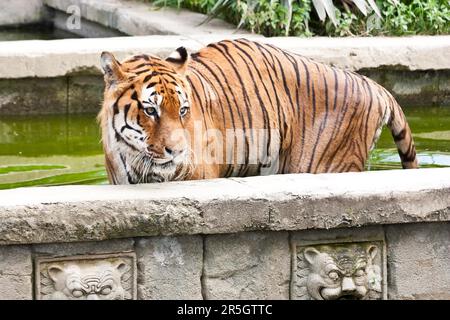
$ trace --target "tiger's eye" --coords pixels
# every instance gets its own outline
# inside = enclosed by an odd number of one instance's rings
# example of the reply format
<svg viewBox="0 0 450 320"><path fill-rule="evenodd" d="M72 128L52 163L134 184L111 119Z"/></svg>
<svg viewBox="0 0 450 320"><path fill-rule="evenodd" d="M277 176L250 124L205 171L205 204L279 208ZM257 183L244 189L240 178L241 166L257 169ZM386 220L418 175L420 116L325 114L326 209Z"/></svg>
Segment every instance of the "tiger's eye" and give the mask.
<svg viewBox="0 0 450 320"><path fill-rule="evenodd" d="M180 110L180 116L182 117L186 115L189 109L188 107L182 107Z"/></svg>
<svg viewBox="0 0 450 320"><path fill-rule="evenodd" d="M152 107L146 107L148 108L144 108L144 113L148 116L157 116L157 112L156 108Z"/></svg>

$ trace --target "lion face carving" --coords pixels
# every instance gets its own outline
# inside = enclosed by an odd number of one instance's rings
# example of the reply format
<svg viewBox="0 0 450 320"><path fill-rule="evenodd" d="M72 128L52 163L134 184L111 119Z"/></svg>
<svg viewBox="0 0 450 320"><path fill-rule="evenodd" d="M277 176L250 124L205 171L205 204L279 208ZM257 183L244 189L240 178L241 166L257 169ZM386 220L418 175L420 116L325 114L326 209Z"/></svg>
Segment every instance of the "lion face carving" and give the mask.
<svg viewBox="0 0 450 320"><path fill-rule="evenodd" d="M381 291L381 268L372 262L378 254L378 248L374 245L365 246L356 244L342 246L332 246L309 247L305 248L303 252L303 256L309 271L306 280L306 286L309 296L314 299L321 300L350 299L358 299L379 298Z"/></svg>
<svg viewBox="0 0 450 320"><path fill-rule="evenodd" d="M129 295L122 285L122 276L126 273L129 266L123 261L119 259L115 261L97 261L89 263L80 264L70 263L50 264L47 269L48 277L52 280L55 291L46 297L47 299L70 300L117 300L130 299Z"/></svg>

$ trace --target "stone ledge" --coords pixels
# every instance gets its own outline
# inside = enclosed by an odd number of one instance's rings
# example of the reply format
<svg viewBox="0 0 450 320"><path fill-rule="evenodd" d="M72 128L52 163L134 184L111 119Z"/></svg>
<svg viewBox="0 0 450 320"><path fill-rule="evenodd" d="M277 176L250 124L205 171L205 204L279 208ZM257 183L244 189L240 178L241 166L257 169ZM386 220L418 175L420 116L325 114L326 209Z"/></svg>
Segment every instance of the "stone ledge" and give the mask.
<svg viewBox="0 0 450 320"><path fill-rule="evenodd" d="M244 35L220 35L210 36L193 34L189 36L145 36L92 39L70 39L47 41L18 41L2 43L0 50L0 78L49 77L65 76L73 73L86 74L100 74L99 56L102 51L110 51L114 53L121 59L133 54L148 53L164 57L170 54L177 47L184 46L191 52L195 52L209 43L225 39L240 38ZM266 38L255 35L245 35L245 37L277 46L331 65L352 70L370 69L382 67L390 69L411 70L450 70L450 61L447 57L450 50L450 36L419 36L399 38L307 38Z"/></svg>
<svg viewBox="0 0 450 320"><path fill-rule="evenodd" d="M441 70L450 69L450 59L448 59L448 53L450 50L450 36L412 36L408 37L360 37L328 38L324 37L304 38L285 37L271 38L264 39L264 41L280 47L287 50L302 54L316 60L343 68L353 70L376 68L384 67L390 69L408 70L412 71L419 70Z"/></svg>
<svg viewBox="0 0 450 320"><path fill-rule="evenodd" d="M129 237L165 235L234 233L243 231L324 229L417 222L450 221L450 169L399 170L357 173L329 174L316 175L306 174L177 182L158 184L118 186L77 186L38 188L25 188L0 191L0 244L89 241Z"/></svg>
<svg viewBox="0 0 450 320"><path fill-rule="evenodd" d="M184 46L191 51L195 51L202 46L195 41L181 36L149 36L147 37L126 37L79 39L69 39L46 41L33 40L25 41L3 42L0 48L0 78L48 77L55 77L68 75L73 73L82 74L101 74L99 57L102 51L113 51L120 60L130 55L141 53L149 53L164 57L169 55L174 49L180 46Z"/></svg>
<svg viewBox="0 0 450 320"><path fill-rule="evenodd" d="M201 35L218 34L228 35L236 32L236 27L222 20L214 19L207 23L202 23L207 17L206 15L183 9L165 8L157 8L148 3L132 1L114 0L45 0L44 3L49 7L65 12L69 6L76 6L80 8L82 18L101 24L109 28L115 29L126 34L137 36L157 34L162 35L186 35L197 34ZM238 33L248 33L243 30Z"/></svg>

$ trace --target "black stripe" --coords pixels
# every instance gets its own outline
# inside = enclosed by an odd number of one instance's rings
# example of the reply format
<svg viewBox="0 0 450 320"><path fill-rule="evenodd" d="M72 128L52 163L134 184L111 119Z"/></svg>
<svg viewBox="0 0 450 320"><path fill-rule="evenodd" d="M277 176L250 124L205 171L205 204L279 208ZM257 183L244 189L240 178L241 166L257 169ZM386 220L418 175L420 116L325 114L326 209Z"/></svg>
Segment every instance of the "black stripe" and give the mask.
<svg viewBox="0 0 450 320"><path fill-rule="evenodd" d="M153 71L152 73L148 75L144 78L143 83L145 83L150 80L150 79L158 74L156 71Z"/></svg>
<svg viewBox="0 0 450 320"><path fill-rule="evenodd" d="M122 127L120 131L122 134L125 129L129 129L134 131L140 134L142 134L142 131L138 129L134 128L128 124L127 119L128 113L131 106L131 104L126 104L124 108L124 119L125 125L123 126Z"/></svg>
<svg viewBox="0 0 450 320"><path fill-rule="evenodd" d="M142 63L138 65L133 68L134 70L137 69L141 68L145 66L152 66L152 64L148 63Z"/></svg>
<svg viewBox="0 0 450 320"><path fill-rule="evenodd" d="M328 97L328 83L327 83L325 74L323 74L323 79L324 83L323 85L324 89L325 101L325 118L323 119L318 131L315 143L314 144L311 157L307 171L311 173L312 166L316 153L316 149L319 144L319 141L327 122L329 110ZM315 99L313 103L314 109L315 107ZM315 97L315 95L312 96ZM316 169L317 171L317 166Z"/></svg>
<svg viewBox="0 0 450 320"><path fill-rule="evenodd" d="M267 88L260 72L259 67L255 63L253 58L244 50L238 46L234 46L239 50L245 54L249 61L247 61L239 54L238 54L244 63L247 67L250 76L254 85L255 92L257 96L264 120L264 127L268 129L268 139L266 147L267 152L270 153L271 137L270 117L269 115L266 106L261 97L261 95L255 79L248 65L251 62L257 74L261 83L262 83L265 92L270 101L271 106L273 106L273 102ZM276 91L274 85L274 83L269 72L268 74L272 81L272 84L275 95L276 95ZM244 43L238 43L245 45L253 51L253 48ZM261 164L260 162L258 170L260 170Z"/></svg>
<svg viewBox="0 0 450 320"><path fill-rule="evenodd" d="M300 60L304 67L305 72L306 76L306 83L308 99L310 96L310 74L309 69L306 63L302 59Z"/></svg>
<svg viewBox="0 0 450 320"><path fill-rule="evenodd" d="M355 80L354 74L346 71L344 71L348 74L352 81L352 89L351 102L354 108L354 110L349 120L348 121L348 125L345 131L344 132L344 137L350 137L353 129L354 131L358 126L358 124L353 121L354 118L359 108L361 101L360 97L356 95L356 102L355 100L355 96L354 92L356 86L356 89L358 93L360 92L359 85L358 81ZM345 163L344 158L346 158L350 149L355 141L352 141L352 143L348 143L346 149L345 147L341 163L343 164ZM347 142L350 140L344 139L342 140ZM351 132L348 132L350 128L351 128ZM354 134L351 138L355 138ZM340 145L338 149L341 149ZM339 165L338 168L340 167Z"/></svg>
<svg viewBox="0 0 450 320"><path fill-rule="evenodd" d="M402 152L399 148L398 151L399 155L402 162L402 163L407 162L413 162L416 158L416 154L415 150L414 145L410 142L408 149L406 152Z"/></svg>
<svg viewBox="0 0 450 320"><path fill-rule="evenodd" d="M249 144L246 138L246 131L245 119L238 105L237 100L230 85L229 84L227 78L221 69L219 69L230 92L233 98L235 106L242 124L241 126L243 130L243 135L245 146L245 165L247 165L249 152ZM222 43L217 44L221 46L225 49L226 54L216 45L211 45L210 47L218 50L221 55L226 59L229 64L233 69L235 74L239 80L243 89L243 83L239 73L235 66L235 61L229 53L228 48ZM244 94L244 101L247 111L248 116L249 114L249 129L252 125L251 116L249 109L249 97L246 95L245 90L241 90ZM240 171L244 169L241 163L238 175L244 175L244 173ZM235 128L233 115L232 110L230 104L230 111L232 116L233 122L233 128Z"/></svg>
<svg viewBox="0 0 450 320"><path fill-rule="evenodd" d="M365 87L368 89L370 99L369 106L367 112L366 110L367 114L365 121L365 128L364 139L367 140L368 134L368 128L369 120L370 118L373 105L373 95L371 86L369 84L366 79L362 78L360 78L365 86L363 85L363 89ZM364 141L365 151L366 154L370 153L369 152L369 148L372 146L368 146L367 141ZM381 116L381 113L379 113L379 116Z"/></svg>
<svg viewBox="0 0 450 320"><path fill-rule="evenodd" d="M334 139L337 132L337 128L341 126L336 126L336 121L334 121L334 124L332 132L322 153L317 164L317 168L319 167L324 158L328 151L330 146ZM340 93L338 95L338 87L339 89L338 82L338 78L337 73L335 68L332 68L334 76L335 82L334 90L334 94L333 111L335 111L337 107L337 98ZM344 115L346 114L343 114L341 118L339 114L338 115L338 119L339 121L339 118L341 123ZM328 171L328 167L326 167L324 171ZM344 91L347 90L345 86Z"/></svg>
<svg viewBox="0 0 450 320"><path fill-rule="evenodd" d="M128 170L127 169L125 160L123 154L120 154L120 158L122 162L124 169L127 175L127 179L129 184L133 184L134 183L130 174Z"/></svg>
<svg viewBox="0 0 450 320"><path fill-rule="evenodd" d="M401 140L405 139L406 135L407 132L405 128L403 128L398 134L394 135L393 136L394 141L397 142L401 141Z"/></svg>
<svg viewBox="0 0 450 320"><path fill-rule="evenodd" d="M137 75L143 74L144 73L152 71L148 69L143 69L145 70L133 71L133 73L135 73Z"/></svg>
<svg viewBox="0 0 450 320"><path fill-rule="evenodd" d="M342 115L338 124L335 125L336 131L336 135L342 131L341 128L347 115L347 111L349 110L349 106L352 104L352 100L348 101L348 80L351 80L352 92L351 98L353 98L354 86L354 81L352 77L347 73L343 72L345 78L344 95L342 106L343 110L339 113ZM342 147L344 143L348 142L347 138L343 138L332 154L330 156L328 162L327 160L326 168L330 168L331 164L335 161L336 154L341 151L342 151ZM348 130L352 125L351 121L346 121L347 125L345 132L341 133L343 137L346 137ZM353 118L358 108L354 108L352 115L351 113L350 119L354 119ZM336 137L333 135L332 140Z"/></svg>
<svg viewBox="0 0 450 320"><path fill-rule="evenodd" d="M131 99L135 100L137 104L139 110L142 110L143 108L143 106L141 102L138 98L137 93L135 90L131 96Z"/></svg>

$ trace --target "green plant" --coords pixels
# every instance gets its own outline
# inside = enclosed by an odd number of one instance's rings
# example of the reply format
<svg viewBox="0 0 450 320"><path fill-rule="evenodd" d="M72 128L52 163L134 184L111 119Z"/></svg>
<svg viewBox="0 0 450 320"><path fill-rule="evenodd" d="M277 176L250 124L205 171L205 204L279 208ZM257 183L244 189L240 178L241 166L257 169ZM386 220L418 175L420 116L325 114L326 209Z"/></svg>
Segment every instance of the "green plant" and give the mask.
<svg viewBox="0 0 450 320"><path fill-rule="evenodd" d="M303 1L297 1L293 2L292 17L291 22L286 35L297 35L312 36L313 34L310 29L309 25L311 18L310 14L311 10L311 1L309 0Z"/></svg>
<svg viewBox="0 0 450 320"><path fill-rule="evenodd" d="M251 1L248 3L240 2L238 7L241 18L238 26L244 25L253 32L260 33L270 36L274 36L283 35L287 27L287 10L282 4L276 1L264 0L259 0L255 1Z"/></svg>
<svg viewBox="0 0 450 320"><path fill-rule="evenodd" d="M449 33L450 29L450 5L448 0L420 0L404 1L395 3L391 0L389 1L379 1L381 6L384 20L381 33L397 35L420 34L424 33L431 34L438 34Z"/></svg>
<svg viewBox="0 0 450 320"><path fill-rule="evenodd" d="M218 0L155 0L157 1L152 1L155 6L160 8L163 7L174 7L179 9L183 7L191 10L203 13L209 13L216 4Z"/></svg>
<svg viewBox="0 0 450 320"><path fill-rule="evenodd" d="M340 15L340 11L334 4L332 0L312 0L315 9L321 21L325 21L326 17L328 16L334 25L338 27L339 23L337 16ZM365 17L368 12L372 10L381 18L381 14L374 0L342 0L337 2L339 3L345 8L347 12L350 11L350 7L353 6L357 8Z"/></svg>
<svg viewBox="0 0 450 320"><path fill-rule="evenodd" d="M271 0L157 0L152 2L158 6L182 7L208 14L209 20L215 17L219 17L233 23L239 28L243 28L269 36L310 36L314 35L335 36L400 35L425 34L450 34L450 0L334 0Z"/></svg>
<svg viewBox="0 0 450 320"><path fill-rule="evenodd" d="M355 14L350 11L346 11L342 12L340 11L336 11L336 26L330 21L326 23L325 28L327 34L337 36L353 36L357 33L353 30L359 18Z"/></svg>
<svg viewBox="0 0 450 320"><path fill-rule="evenodd" d="M377 1L378 6L381 10L381 17L373 10L369 10L366 17L362 17L361 13L347 7L340 10L336 10L336 24L327 21L325 24L325 30L321 30L320 26L315 29L316 34L336 36L369 35L395 35L434 34L448 34L450 31L450 6L448 0L417 0L403 1L393 0L381 1Z"/></svg>

